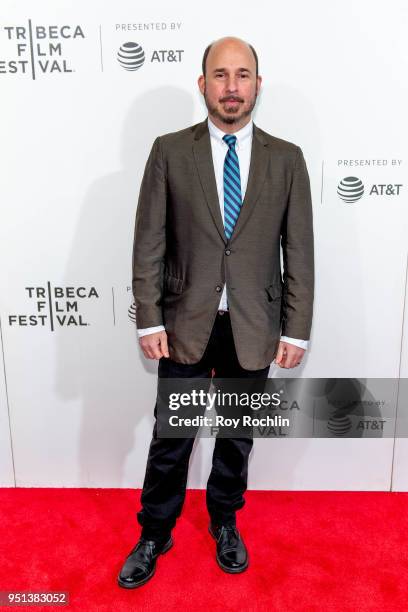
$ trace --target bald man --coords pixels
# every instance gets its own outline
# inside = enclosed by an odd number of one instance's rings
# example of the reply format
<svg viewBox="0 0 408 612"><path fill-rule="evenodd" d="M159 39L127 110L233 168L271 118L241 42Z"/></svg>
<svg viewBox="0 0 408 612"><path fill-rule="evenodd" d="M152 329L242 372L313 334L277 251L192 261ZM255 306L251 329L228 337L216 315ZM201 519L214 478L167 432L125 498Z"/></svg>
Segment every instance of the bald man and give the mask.
<svg viewBox="0 0 408 612"><path fill-rule="evenodd" d="M139 342L145 358L158 360L158 378L245 379L263 384L267 378L272 361L282 368L295 368L301 363L309 340L312 318L314 286L313 229L309 177L301 149L296 145L268 134L254 124L251 117L262 81L258 73L258 57L252 45L232 36L211 43L205 50L198 85L208 110L208 117L202 122L183 130L156 138L146 164L137 207L133 252L133 287ZM141 537L127 557L118 577L118 584L125 588L134 588L146 583L154 574L158 557L173 546L172 531L181 512L185 497L189 460L195 438L158 438L156 401L153 433L150 445L138 519L142 528ZM216 559L220 568L227 573L240 573L248 568L248 552L236 524L236 513L245 503L249 456L253 443L252 438L216 437L206 496L210 534L215 540Z"/></svg>

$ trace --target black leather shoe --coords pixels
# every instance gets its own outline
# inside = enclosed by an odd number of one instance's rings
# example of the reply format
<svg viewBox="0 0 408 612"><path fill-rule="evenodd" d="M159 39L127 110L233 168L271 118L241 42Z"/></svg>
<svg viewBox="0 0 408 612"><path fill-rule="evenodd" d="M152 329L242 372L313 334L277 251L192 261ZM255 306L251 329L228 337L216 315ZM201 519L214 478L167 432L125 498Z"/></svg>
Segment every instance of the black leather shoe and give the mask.
<svg viewBox="0 0 408 612"><path fill-rule="evenodd" d="M160 545L153 540L148 540L142 537L129 554L118 576L118 585L125 588L135 588L144 584L154 575L156 563L158 556L165 553L172 547L173 543L171 535L168 540Z"/></svg>
<svg viewBox="0 0 408 612"><path fill-rule="evenodd" d="M236 527L232 525L217 525L210 524L209 531L212 536L217 542L216 551L216 558L219 565L225 572L232 573L239 573L244 571L248 566L248 554L244 543Z"/></svg>

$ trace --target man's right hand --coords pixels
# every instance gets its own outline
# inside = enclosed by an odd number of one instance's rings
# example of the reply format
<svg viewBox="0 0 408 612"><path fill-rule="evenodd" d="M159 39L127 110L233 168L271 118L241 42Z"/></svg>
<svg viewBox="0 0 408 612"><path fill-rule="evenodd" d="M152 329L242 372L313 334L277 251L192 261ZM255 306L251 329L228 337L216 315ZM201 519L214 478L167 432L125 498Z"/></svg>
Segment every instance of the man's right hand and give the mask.
<svg viewBox="0 0 408 612"><path fill-rule="evenodd" d="M139 340L143 353L146 358L153 359L159 359L162 357L169 357L167 338L167 333L164 331L154 333L150 334L143 335Z"/></svg>

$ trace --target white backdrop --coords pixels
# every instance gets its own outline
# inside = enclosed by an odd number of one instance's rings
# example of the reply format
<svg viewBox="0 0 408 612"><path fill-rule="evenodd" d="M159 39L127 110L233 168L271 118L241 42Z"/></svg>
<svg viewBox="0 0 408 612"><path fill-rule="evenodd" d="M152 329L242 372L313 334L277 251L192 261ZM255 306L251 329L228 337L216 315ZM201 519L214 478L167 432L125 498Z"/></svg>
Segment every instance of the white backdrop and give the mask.
<svg viewBox="0 0 408 612"><path fill-rule="evenodd" d="M128 0L109 4L39 0L35 2L3 2L0 23L1 143L0 195L2 208L1 243L0 485L10 486L138 487L142 484L153 422L157 364L143 359L131 317L131 255L135 212L141 176L154 137L199 122L207 115L197 85L203 51L209 42L224 35L240 36L252 43L258 52L263 85L253 120L264 130L302 146L311 179L315 222L316 286L315 312L310 348L299 375L306 377L408 377L407 235L407 56L405 47L408 7L403 0L384 3L351 0L280 3L272 0L230 5L210 1L199 7L186 1L137 4ZM287 489L408 490L408 442L401 439L257 439L250 463L250 488ZM204 488L210 467L213 440L199 440L193 450L188 486ZM118 48L129 42L142 46L146 61L137 71L126 71L117 60ZM337 184L349 175L363 181L364 197L351 204L339 199ZM270 376L294 376L272 366Z"/></svg>

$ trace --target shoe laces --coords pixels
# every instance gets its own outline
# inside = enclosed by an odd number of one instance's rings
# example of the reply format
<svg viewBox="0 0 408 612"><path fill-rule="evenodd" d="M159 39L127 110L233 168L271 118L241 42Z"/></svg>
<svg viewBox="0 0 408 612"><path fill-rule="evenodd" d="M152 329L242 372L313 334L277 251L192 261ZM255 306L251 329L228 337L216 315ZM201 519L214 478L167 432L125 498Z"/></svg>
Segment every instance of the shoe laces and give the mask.
<svg viewBox="0 0 408 612"><path fill-rule="evenodd" d="M225 539L225 544L234 545L239 537L239 533L235 525L222 525L220 529L218 540L219 543L221 538Z"/></svg>

